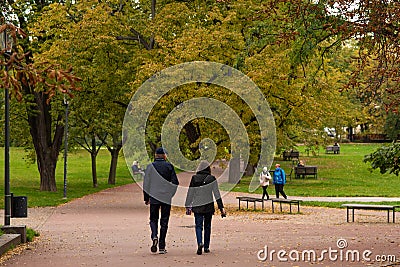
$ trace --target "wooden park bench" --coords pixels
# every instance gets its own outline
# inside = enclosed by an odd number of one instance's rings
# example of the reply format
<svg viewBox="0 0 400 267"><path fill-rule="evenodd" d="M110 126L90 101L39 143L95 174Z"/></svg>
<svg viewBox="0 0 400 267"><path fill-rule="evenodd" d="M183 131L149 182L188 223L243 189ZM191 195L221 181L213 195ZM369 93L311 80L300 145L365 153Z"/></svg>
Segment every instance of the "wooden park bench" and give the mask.
<svg viewBox="0 0 400 267"><path fill-rule="evenodd" d="M295 178L301 178L299 177L305 178L305 176L313 176L316 180L317 178L317 166L295 166L294 168L295 174Z"/></svg>
<svg viewBox="0 0 400 267"><path fill-rule="evenodd" d="M284 161L288 160L297 159L298 161L299 157L299 151L284 151L283 154L283 159Z"/></svg>
<svg viewBox="0 0 400 267"><path fill-rule="evenodd" d="M349 210L352 210L352 222L354 222L354 211L355 209L372 210L387 210L387 216L388 224L390 221L390 212L391 210L393 215L392 218L393 223L395 223L395 209L400 206L392 205L388 205L360 204L350 203L352 204L342 204L342 207L346 207L347 209L347 222L349 222Z"/></svg>
<svg viewBox="0 0 400 267"><path fill-rule="evenodd" d="M286 203L289 204L289 209L291 214L292 212L292 204L297 205L297 211L299 214L300 210L300 204L301 200L290 199L278 198L273 198L271 199L272 203L272 211L274 214L274 203L276 202L280 204L280 210L282 213L282 203Z"/></svg>
<svg viewBox="0 0 400 267"><path fill-rule="evenodd" d="M241 201L246 202L246 207L248 210L249 202L253 202L254 204L254 210L256 210L256 204L257 202L261 202L262 206L262 210L264 210L264 201L267 201L267 199L257 198L253 197L239 196L235 198L237 198L239 203L239 211L241 207L240 204Z"/></svg>
<svg viewBox="0 0 400 267"><path fill-rule="evenodd" d="M340 154L340 146L327 146L326 149L326 153Z"/></svg>

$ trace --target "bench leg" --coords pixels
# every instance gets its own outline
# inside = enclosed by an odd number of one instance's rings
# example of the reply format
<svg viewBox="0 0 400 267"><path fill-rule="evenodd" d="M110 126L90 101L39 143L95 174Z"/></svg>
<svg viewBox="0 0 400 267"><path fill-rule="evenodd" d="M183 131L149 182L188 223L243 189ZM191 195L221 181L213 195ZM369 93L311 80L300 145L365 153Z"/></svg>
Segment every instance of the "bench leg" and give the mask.
<svg viewBox="0 0 400 267"><path fill-rule="evenodd" d="M300 213L300 209L299 206L300 208L299 202L297 202L298 208L298 213Z"/></svg>
<svg viewBox="0 0 400 267"><path fill-rule="evenodd" d="M256 210L256 201L254 201L254 210Z"/></svg>
<svg viewBox="0 0 400 267"><path fill-rule="evenodd" d="M289 203L290 209L290 213L292 213L292 206L291 208L292 204L293 203Z"/></svg>
<svg viewBox="0 0 400 267"><path fill-rule="evenodd" d="M247 203L246 207L248 210L248 203L250 202L246 201Z"/></svg>
<svg viewBox="0 0 400 267"><path fill-rule="evenodd" d="M393 208L393 223L395 223L395 208Z"/></svg>
<svg viewBox="0 0 400 267"><path fill-rule="evenodd" d="M238 208L240 211L240 202L241 202L239 198L238 202L239 202L238 204L239 208Z"/></svg>
<svg viewBox="0 0 400 267"><path fill-rule="evenodd" d="M274 201L272 199L271 203L272 201L272 211L274 214Z"/></svg>
<svg viewBox="0 0 400 267"><path fill-rule="evenodd" d="M388 223L390 223L390 211L388 208L387 213L388 217L387 215Z"/></svg>
<svg viewBox="0 0 400 267"><path fill-rule="evenodd" d="M282 212L282 202L278 202L280 203L280 212Z"/></svg>
<svg viewBox="0 0 400 267"><path fill-rule="evenodd" d="M352 212L352 222L354 222L354 211L355 209L353 207Z"/></svg>
<svg viewBox="0 0 400 267"><path fill-rule="evenodd" d="M347 222L349 222L349 208L347 206Z"/></svg>

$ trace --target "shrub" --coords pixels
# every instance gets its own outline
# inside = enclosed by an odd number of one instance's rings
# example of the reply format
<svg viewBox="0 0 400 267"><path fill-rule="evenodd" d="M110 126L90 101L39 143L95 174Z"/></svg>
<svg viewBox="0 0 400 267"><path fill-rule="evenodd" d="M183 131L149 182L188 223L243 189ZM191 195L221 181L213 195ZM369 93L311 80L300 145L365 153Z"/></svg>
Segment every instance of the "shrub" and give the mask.
<svg viewBox="0 0 400 267"><path fill-rule="evenodd" d="M32 242L35 236L36 237L40 236L40 234L34 230L30 228L27 228L27 234L26 232L27 238L27 242Z"/></svg>

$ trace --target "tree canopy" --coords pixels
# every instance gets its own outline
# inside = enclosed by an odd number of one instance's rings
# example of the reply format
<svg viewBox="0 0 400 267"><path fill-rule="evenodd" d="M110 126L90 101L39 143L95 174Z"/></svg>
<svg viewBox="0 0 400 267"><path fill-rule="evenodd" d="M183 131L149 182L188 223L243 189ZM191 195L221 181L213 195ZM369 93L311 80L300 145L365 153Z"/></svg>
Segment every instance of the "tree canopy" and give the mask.
<svg viewBox="0 0 400 267"><path fill-rule="evenodd" d="M75 76L83 78L80 84L82 89L71 103L71 119L76 138L101 138L108 146L111 153L118 154L122 141L120 137L123 116L130 99L144 82L154 74L168 67L187 62L198 61L218 62L235 68L247 75L257 84L267 100L275 118L278 151L292 147L300 141L313 148L330 141L322 131L326 127L340 129L344 126L353 126L366 123L374 117L369 113L379 107L384 111L398 112L398 40L399 3L391 1L312 1L305 0L275 1L235 0L227 1L117 0L99 1L91 0L86 1L24 1L8 1L15 11L26 15L17 16L21 27L29 30L29 44L33 52L29 57L31 61L57 64L64 69L72 68ZM169 113L177 106L193 98L207 97L222 101L231 107L240 118L248 134L251 150L250 163L255 165L259 159L260 147L260 132L255 115L240 96L224 88L206 83L192 83L175 88L166 94L152 109L146 129L147 153L152 154L161 141L161 128ZM228 158L230 142L229 136L219 123L205 118L197 118L187 122L181 130L180 145L184 155L191 159L198 158L201 139L210 138L217 144L217 157ZM59 83L48 83L49 88L58 88ZM53 72L52 77L58 77L62 72Z"/></svg>
<svg viewBox="0 0 400 267"><path fill-rule="evenodd" d="M400 143L393 143L389 145L385 145L379 148L374 152L364 157L364 162L367 162L371 164L371 170L375 169L379 169L381 174L387 173L392 173L398 176L400 172L400 164L399 160L400 154Z"/></svg>

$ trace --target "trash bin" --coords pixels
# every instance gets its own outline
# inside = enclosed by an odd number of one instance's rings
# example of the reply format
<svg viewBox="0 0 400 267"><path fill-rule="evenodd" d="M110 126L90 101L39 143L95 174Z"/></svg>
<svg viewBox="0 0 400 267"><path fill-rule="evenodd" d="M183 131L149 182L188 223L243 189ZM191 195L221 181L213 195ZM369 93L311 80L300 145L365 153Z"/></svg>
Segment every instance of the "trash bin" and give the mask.
<svg viewBox="0 0 400 267"><path fill-rule="evenodd" d="M12 194L11 203L11 217L14 218L26 218L27 216L27 197L25 196L13 196Z"/></svg>

